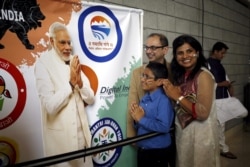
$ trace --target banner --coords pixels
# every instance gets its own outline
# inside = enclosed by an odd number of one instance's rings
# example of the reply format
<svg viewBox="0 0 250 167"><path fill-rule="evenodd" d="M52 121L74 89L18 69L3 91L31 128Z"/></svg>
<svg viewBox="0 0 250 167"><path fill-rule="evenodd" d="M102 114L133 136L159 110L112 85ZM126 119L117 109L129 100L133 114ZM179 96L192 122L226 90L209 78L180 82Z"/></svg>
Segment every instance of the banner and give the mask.
<svg viewBox="0 0 250 167"><path fill-rule="evenodd" d="M127 99L129 88L130 74L132 70L142 64L142 43L143 11L138 9L129 8L104 4L72 0L34 0L26 1L18 0L12 1L0 1L0 10L0 158L3 162L0 166L42 158L44 157L42 126L42 117L40 103L36 88L34 72L34 66L36 62L50 47L48 35L49 26L54 22L60 22L66 25L70 33L73 45L73 53L79 56L81 64L82 70L88 78L95 95L95 101L93 105L88 105L86 108L92 136L92 147L122 140L126 138L126 125ZM135 161L136 157L135 150L129 146L123 147L103 152L93 156L93 161L96 166L135 166Z"/></svg>

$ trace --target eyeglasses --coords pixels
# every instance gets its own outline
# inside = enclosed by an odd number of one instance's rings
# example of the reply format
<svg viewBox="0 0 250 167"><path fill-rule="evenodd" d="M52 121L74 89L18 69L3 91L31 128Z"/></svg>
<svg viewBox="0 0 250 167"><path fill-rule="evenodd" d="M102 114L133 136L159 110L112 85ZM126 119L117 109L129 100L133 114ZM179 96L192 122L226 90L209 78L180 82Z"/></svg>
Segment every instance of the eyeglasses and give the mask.
<svg viewBox="0 0 250 167"><path fill-rule="evenodd" d="M141 78L146 79L144 80L155 79L155 77L148 76L147 74L146 74L141 74Z"/></svg>
<svg viewBox="0 0 250 167"><path fill-rule="evenodd" d="M146 52L147 50L151 49L149 50L154 51L160 48L166 47L164 46L148 46L144 45L143 48Z"/></svg>

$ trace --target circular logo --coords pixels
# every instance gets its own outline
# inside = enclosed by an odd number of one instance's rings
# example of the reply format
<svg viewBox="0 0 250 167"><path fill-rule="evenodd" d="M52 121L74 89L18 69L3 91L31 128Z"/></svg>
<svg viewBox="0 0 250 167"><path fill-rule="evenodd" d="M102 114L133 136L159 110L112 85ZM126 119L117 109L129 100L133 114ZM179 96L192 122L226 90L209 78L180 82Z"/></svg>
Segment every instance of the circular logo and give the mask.
<svg viewBox="0 0 250 167"><path fill-rule="evenodd" d="M122 34L118 20L112 12L111 10L106 7L102 6L93 6L85 10L80 16L78 22L78 26L79 38L82 49L88 58L94 61L99 62L104 62L109 61L115 57L118 53L121 47L122 43Z"/></svg>
<svg viewBox="0 0 250 167"><path fill-rule="evenodd" d="M0 58L0 71L3 70L0 75L1 75L0 80L0 130L8 127L14 123L19 117L23 111L26 101L26 85L23 77L19 70L11 63L5 60Z"/></svg>
<svg viewBox="0 0 250 167"><path fill-rule="evenodd" d="M15 164L17 158L17 154L15 149L13 145L10 143L6 141L2 141L0 138L0 166L7 166Z"/></svg>
<svg viewBox="0 0 250 167"><path fill-rule="evenodd" d="M122 131L120 127L116 121L110 118L103 118L95 123L91 128L92 138L92 147L103 145L119 141L123 139ZM117 147L110 150L107 150L93 155L93 159L95 166L99 166L112 167L118 159L121 153L122 147Z"/></svg>

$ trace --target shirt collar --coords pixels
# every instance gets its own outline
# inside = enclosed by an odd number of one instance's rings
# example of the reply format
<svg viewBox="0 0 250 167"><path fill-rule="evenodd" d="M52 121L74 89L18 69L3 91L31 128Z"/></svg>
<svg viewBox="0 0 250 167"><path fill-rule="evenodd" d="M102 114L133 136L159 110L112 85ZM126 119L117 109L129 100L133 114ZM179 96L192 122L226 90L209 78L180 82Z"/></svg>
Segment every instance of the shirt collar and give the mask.
<svg viewBox="0 0 250 167"><path fill-rule="evenodd" d="M151 100L151 101L157 98L162 91L163 91L162 88L157 88L155 91L150 93L151 92L148 92L144 95L146 95L144 99L146 100L147 99Z"/></svg>

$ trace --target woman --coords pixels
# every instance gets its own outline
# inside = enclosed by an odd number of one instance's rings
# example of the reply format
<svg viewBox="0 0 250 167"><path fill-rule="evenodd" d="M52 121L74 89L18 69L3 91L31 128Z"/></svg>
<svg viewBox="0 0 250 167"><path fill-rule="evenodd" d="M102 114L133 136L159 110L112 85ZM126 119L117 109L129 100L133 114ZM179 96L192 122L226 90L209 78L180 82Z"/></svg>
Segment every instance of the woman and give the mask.
<svg viewBox="0 0 250 167"><path fill-rule="evenodd" d="M178 109L175 120L176 128L176 138L177 154L176 165L180 167L219 167L220 165L218 141L217 122L217 117L215 107L215 91L216 85L213 77L206 67L206 60L203 54L202 46L200 44L196 39L188 35L182 35L173 40L173 59L171 63L171 68L173 79L173 84L168 80L164 80L164 88L165 92L172 100L176 101L176 109ZM185 126L180 126L185 124L180 122L179 116L179 109L183 109L185 114L191 118L191 122Z"/></svg>

